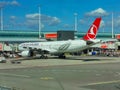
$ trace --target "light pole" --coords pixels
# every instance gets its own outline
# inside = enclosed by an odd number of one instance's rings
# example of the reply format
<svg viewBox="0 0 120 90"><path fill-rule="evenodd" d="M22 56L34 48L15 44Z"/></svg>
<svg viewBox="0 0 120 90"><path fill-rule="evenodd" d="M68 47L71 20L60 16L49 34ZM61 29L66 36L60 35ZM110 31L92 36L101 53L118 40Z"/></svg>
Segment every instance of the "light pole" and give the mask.
<svg viewBox="0 0 120 90"><path fill-rule="evenodd" d="M3 9L4 8L0 7L1 15L1 30L3 30Z"/></svg>
<svg viewBox="0 0 120 90"><path fill-rule="evenodd" d="M79 14L75 13L74 12L75 20L75 24L74 28L77 33L77 15Z"/></svg>
<svg viewBox="0 0 120 90"><path fill-rule="evenodd" d="M40 6L38 7L39 11L39 20L38 18L39 22L39 38L41 38L41 25L42 27L41 22L41 10Z"/></svg>
<svg viewBox="0 0 120 90"><path fill-rule="evenodd" d="M112 13L112 38L114 38L114 28L113 17L113 11Z"/></svg>

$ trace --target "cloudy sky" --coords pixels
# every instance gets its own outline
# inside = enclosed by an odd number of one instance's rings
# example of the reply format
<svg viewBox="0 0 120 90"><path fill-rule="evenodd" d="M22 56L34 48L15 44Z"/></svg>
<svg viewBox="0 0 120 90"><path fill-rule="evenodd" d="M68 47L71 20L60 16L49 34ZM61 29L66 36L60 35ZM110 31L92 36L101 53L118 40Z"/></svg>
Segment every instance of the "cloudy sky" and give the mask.
<svg viewBox="0 0 120 90"><path fill-rule="evenodd" d="M112 22L111 24L112 14L113 11L114 23L114 31L120 33L120 4L119 6L120 1L118 0L0 0L0 7L2 8L3 14L3 20L4 30L20 30L33 31L37 31L38 29L39 14L38 11L39 11L38 7L40 6L41 15L40 13L41 19L41 23L42 31L48 31L67 30L74 30L75 15L77 12L78 31L81 32L86 32L88 29L90 25L96 17L102 17L102 21L101 26L99 32L111 32Z"/></svg>

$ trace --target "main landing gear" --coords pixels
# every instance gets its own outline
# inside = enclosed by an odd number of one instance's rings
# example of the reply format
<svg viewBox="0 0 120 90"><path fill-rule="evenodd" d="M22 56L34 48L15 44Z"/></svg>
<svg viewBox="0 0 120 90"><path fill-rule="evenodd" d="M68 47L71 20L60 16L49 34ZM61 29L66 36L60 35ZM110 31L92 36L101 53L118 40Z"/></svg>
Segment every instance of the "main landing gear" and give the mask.
<svg viewBox="0 0 120 90"><path fill-rule="evenodd" d="M60 53L59 58L64 59L66 59L66 56L63 54L65 53L61 54Z"/></svg>
<svg viewBox="0 0 120 90"><path fill-rule="evenodd" d="M48 59L48 56L43 54L40 56L40 59Z"/></svg>
<svg viewBox="0 0 120 90"><path fill-rule="evenodd" d="M41 54L40 59L48 59L48 55L47 57L48 52L46 51L42 51Z"/></svg>

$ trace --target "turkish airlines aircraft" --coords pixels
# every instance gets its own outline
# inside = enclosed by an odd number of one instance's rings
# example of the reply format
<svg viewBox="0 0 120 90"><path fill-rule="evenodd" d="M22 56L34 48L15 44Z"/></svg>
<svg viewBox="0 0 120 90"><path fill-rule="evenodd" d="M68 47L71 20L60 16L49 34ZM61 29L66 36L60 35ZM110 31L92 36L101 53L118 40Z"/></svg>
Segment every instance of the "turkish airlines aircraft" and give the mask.
<svg viewBox="0 0 120 90"><path fill-rule="evenodd" d="M101 20L101 18L96 18L92 25L91 26L86 34L82 39L78 40L73 40L59 41L55 41L41 42L37 42L23 43L19 45L19 50L23 51L21 53L22 56L33 56L33 52L36 51L40 53L41 55L40 59L41 58L45 58L48 57L44 55L48 53L52 54L60 56L58 57L61 58L65 58L65 54L64 56L65 53L74 52L81 51L90 47L91 46L96 44L100 42L102 40L97 40L96 38L97 32L99 28Z"/></svg>

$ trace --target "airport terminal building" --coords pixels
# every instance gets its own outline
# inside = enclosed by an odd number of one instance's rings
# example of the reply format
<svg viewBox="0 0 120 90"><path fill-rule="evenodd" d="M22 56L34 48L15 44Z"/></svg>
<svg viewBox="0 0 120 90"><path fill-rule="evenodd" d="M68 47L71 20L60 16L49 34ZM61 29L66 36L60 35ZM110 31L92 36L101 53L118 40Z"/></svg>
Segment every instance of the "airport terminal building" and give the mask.
<svg viewBox="0 0 120 90"><path fill-rule="evenodd" d="M11 42L25 42L26 41L28 42L31 41L29 42L34 41L40 41L41 39L39 39L39 32L35 31L13 31L7 30L9 31L5 30L4 31L0 31L0 42L8 42L6 41ZM50 39L57 38L57 36L53 36L54 35L58 33L56 32L42 32L41 35L42 39L44 38L45 39ZM102 39L110 39L112 36L112 34L110 33L98 33L97 38ZM82 38L85 34L86 33L79 33L75 32L74 35L74 36L78 38ZM69 31L68 32L66 31L64 32L67 33L67 36ZM49 37L45 37L48 35L49 33ZM52 36L50 36L51 34ZM115 35L114 36L115 38Z"/></svg>

